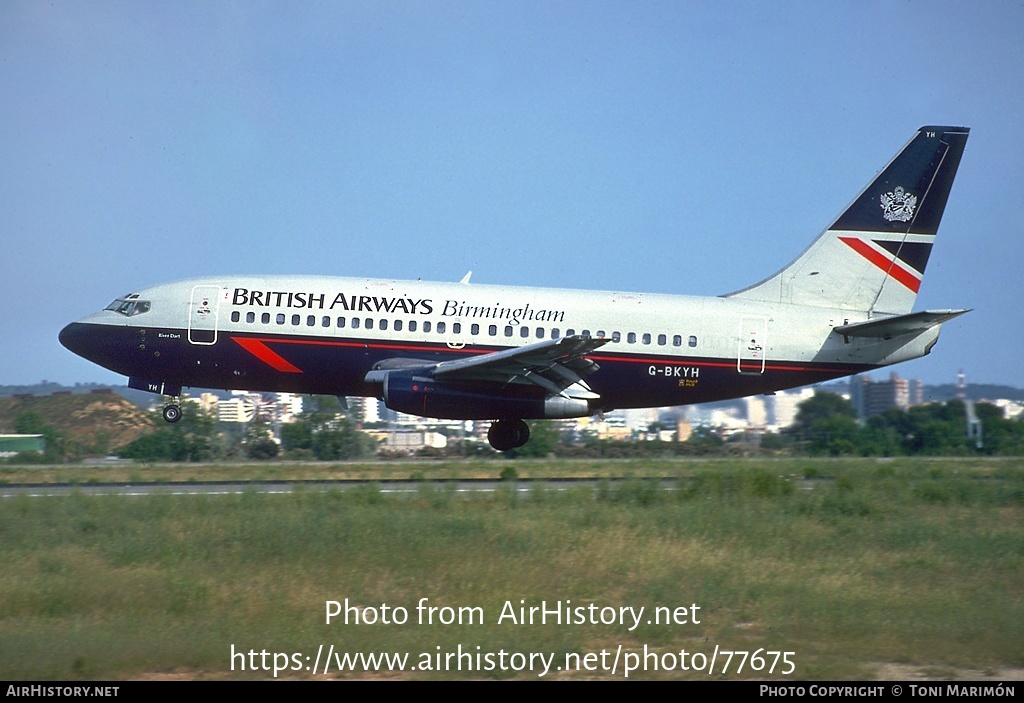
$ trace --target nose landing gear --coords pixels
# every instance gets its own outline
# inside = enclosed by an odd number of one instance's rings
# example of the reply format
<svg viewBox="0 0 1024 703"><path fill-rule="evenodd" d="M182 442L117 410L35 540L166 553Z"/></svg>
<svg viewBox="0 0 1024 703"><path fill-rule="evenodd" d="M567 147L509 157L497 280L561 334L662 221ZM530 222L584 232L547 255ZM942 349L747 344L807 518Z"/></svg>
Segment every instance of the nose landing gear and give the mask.
<svg viewBox="0 0 1024 703"><path fill-rule="evenodd" d="M171 381L151 380L141 377L129 377L128 387L139 390L170 397L170 402L163 408L162 415L165 421L169 423L178 422L182 417L181 402L182 385Z"/></svg>
<svg viewBox="0 0 1024 703"><path fill-rule="evenodd" d="M176 423L181 419L182 413L180 404L180 400L178 397L174 397L170 403L163 408L162 415L164 420L169 423Z"/></svg>

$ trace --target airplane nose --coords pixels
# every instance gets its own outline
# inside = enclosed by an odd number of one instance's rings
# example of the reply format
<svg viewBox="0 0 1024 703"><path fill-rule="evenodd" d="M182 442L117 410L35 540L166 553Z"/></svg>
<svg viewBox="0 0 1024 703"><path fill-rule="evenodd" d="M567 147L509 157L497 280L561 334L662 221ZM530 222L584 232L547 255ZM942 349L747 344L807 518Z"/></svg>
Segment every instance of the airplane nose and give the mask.
<svg viewBox="0 0 1024 703"><path fill-rule="evenodd" d="M131 328L79 320L67 325L60 331L58 338L61 344L70 351L79 356L110 370L129 376L134 372L137 359L132 352L140 348L139 330Z"/></svg>
<svg viewBox="0 0 1024 703"><path fill-rule="evenodd" d="M98 334L96 326L79 322L74 322L64 327L60 332L58 338L61 344L70 351L93 362L103 364L107 351L102 334Z"/></svg>
<svg viewBox="0 0 1024 703"><path fill-rule="evenodd" d="M116 370L120 363L124 341L119 339L103 326L81 322L74 322L64 327L59 333L58 338L61 344L70 351L79 356L111 370Z"/></svg>
<svg viewBox="0 0 1024 703"><path fill-rule="evenodd" d="M81 344L83 333L81 324L76 322L67 325L60 331L58 339L63 346L74 353L81 355L82 344Z"/></svg>

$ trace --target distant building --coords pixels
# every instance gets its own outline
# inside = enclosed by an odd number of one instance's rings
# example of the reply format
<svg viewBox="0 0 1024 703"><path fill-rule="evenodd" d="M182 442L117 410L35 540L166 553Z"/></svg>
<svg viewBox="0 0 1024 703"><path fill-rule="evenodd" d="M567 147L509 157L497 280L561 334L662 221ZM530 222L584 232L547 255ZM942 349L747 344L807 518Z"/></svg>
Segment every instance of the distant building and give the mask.
<svg viewBox="0 0 1024 703"><path fill-rule="evenodd" d="M290 423L295 421L303 412L303 399L301 395L281 392L276 394L276 409L278 422L283 423Z"/></svg>
<svg viewBox="0 0 1024 703"><path fill-rule="evenodd" d="M901 378L893 373L888 381L875 381L865 376L854 376L850 382L850 397L859 417L863 419L883 413L887 410L895 408L903 410L923 403L923 386L920 380L909 380Z"/></svg>
<svg viewBox="0 0 1024 703"><path fill-rule="evenodd" d="M233 397L229 399L220 401L217 405L218 421L226 423L247 423L252 421L255 414L255 409L253 404L240 397Z"/></svg>
<svg viewBox="0 0 1024 703"><path fill-rule="evenodd" d="M232 391L230 399L220 401L217 396L211 393L203 393L200 398L200 403L204 411L215 414L220 423L249 423L254 421L258 414L260 420L274 425L294 422L303 411L303 399L301 395L288 393L264 394L241 391Z"/></svg>
<svg viewBox="0 0 1024 703"><path fill-rule="evenodd" d="M733 408L719 408L712 411L709 425L713 428L720 434L727 437L747 429L749 425L745 417L740 417L746 412Z"/></svg>
<svg viewBox="0 0 1024 703"><path fill-rule="evenodd" d="M629 440L633 438L633 430L627 425L625 410L614 410L606 413L599 418L581 418L581 420L587 419L586 432L598 439L605 440Z"/></svg>
<svg viewBox="0 0 1024 703"><path fill-rule="evenodd" d="M745 407L748 426L764 428L768 423L768 414L764 397L760 396L750 396L743 399Z"/></svg>
<svg viewBox="0 0 1024 703"><path fill-rule="evenodd" d="M650 426L658 421L658 413L656 409L652 408L642 408L638 409L625 409L621 411L612 411L612 413L621 413L623 425L634 433L646 433Z"/></svg>
<svg viewBox="0 0 1024 703"><path fill-rule="evenodd" d="M199 403L204 414L215 416L219 416L219 399L216 394L208 392L204 392L200 394Z"/></svg>
<svg viewBox="0 0 1024 703"><path fill-rule="evenodd" d="M769 425L775 428L783 428L791 426L794 422L798 413L800 403L814 396L814 391L811 387L792 391L781 391L769 397L770 410L769 415Z"/></svg>
<svg viewBox="0 0 1024 703"><path fill-rule="evenodd" d="M9 457L24 452L33 452L42 454L45 450L45 440L43 435L39 434L4 434L0 436L0 457Z"/></svg>
<svg viewBox="0 0 1024 703"><path fill-rule="evenodd" d="M1016 401L1004 399L994 400L994 404L1003 411L1003 416L1008 419L1014 419L1020 416L1024 411L1024 405Z"/></svg>
<svg viewBox="0 0 1024 703"><path fill-rule="evenodd" d="M350 414L358 423L376 423L382 421L378 399L371 397L348 397L347 402L350 410Z"/></svg>
<svg viewBox="0 0 1024 703"><path fill-rule="evenodd" d="M426 448L444 449L447 445L447 437L439 433L426 431L406 430L369 430L365 432L380 443L382 447L389 450L411 452Z"/></svg>

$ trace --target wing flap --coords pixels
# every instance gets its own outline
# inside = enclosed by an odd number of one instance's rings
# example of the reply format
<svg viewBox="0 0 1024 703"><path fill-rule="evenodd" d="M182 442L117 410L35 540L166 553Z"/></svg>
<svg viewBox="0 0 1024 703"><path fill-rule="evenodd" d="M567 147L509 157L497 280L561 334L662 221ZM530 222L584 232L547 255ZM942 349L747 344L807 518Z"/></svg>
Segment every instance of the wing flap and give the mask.
<svg viewBox="0 0 1024 703"><path fill-rule="evenodd" d="M608 343L610 339L576 335L537 343L492 353L439 363L433 370L433 377L439 380L464 381L485 381L507 383L525 383L537 385L553 395L563 395L575 397L598 397L585 384L584 378L598 369L598 365L583 356Z"/></svg>

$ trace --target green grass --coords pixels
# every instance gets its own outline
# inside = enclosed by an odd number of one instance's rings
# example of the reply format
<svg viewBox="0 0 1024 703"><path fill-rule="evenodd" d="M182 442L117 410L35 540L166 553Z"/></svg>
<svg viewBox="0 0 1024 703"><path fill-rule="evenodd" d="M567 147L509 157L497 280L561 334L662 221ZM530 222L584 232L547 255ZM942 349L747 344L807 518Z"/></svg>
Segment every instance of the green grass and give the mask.
<svg viewBox="0 0 1024 703"><path fill-rule="evenodd" d="M267 677L267 672L231 672L230 647L315 655L320 643L347 651L437 652L457 648L557 654L607 649L707 652L714 649L794 651L795 679L872 678L886 664L906 664L926 671L997 670L1024 666L1024 472L1017 463L828 461L712 462L627 467L635 478L557 492L537 485L520 494L510 482L494 494L466 496L427 482L412 496L385 495L373 484L347 490L215 496L87 496L4 499L0 508L0 679L135 678L173 673L208 678ZM642 624L635 630L609 625L518 625L496 623L505 601L530 605L569 599L573 605L700 607L698 625ZM361 606L404 606L412 616L407 625L325 625L325 601L346 599ZM486 614L483 625L415 625L416 603L425 596L434 606L476 606ZM644 475L678 475L678 490L667 492ZM707 678L706 672L649 672L648 677ZM520 477L545 470L543 463L515 463ZM580 473L611 474L608 465L573 466ZM440 676L468 678L480 675L454 672ZM833 479L804 481L809 473Z"/></svg>
<svg viewBox="0 0 1024 703"><path fill-rule="evenodd" d="M414 480L425 479L500 478L503 474L520 478L593 478L626 476L681 478L694 476L703 471L726 472L758 465L773 474L797 477L834 477L851 468L876 478L956 475L957 471L977 475L997 475L1024 469L1024 457L930 458L804 458L666 458L644 459L447 459L381 460L342 462L290 462L286 461L146 464L142 463L35 465L0 465L0 484L190 481L345 480Z"/></svg>

